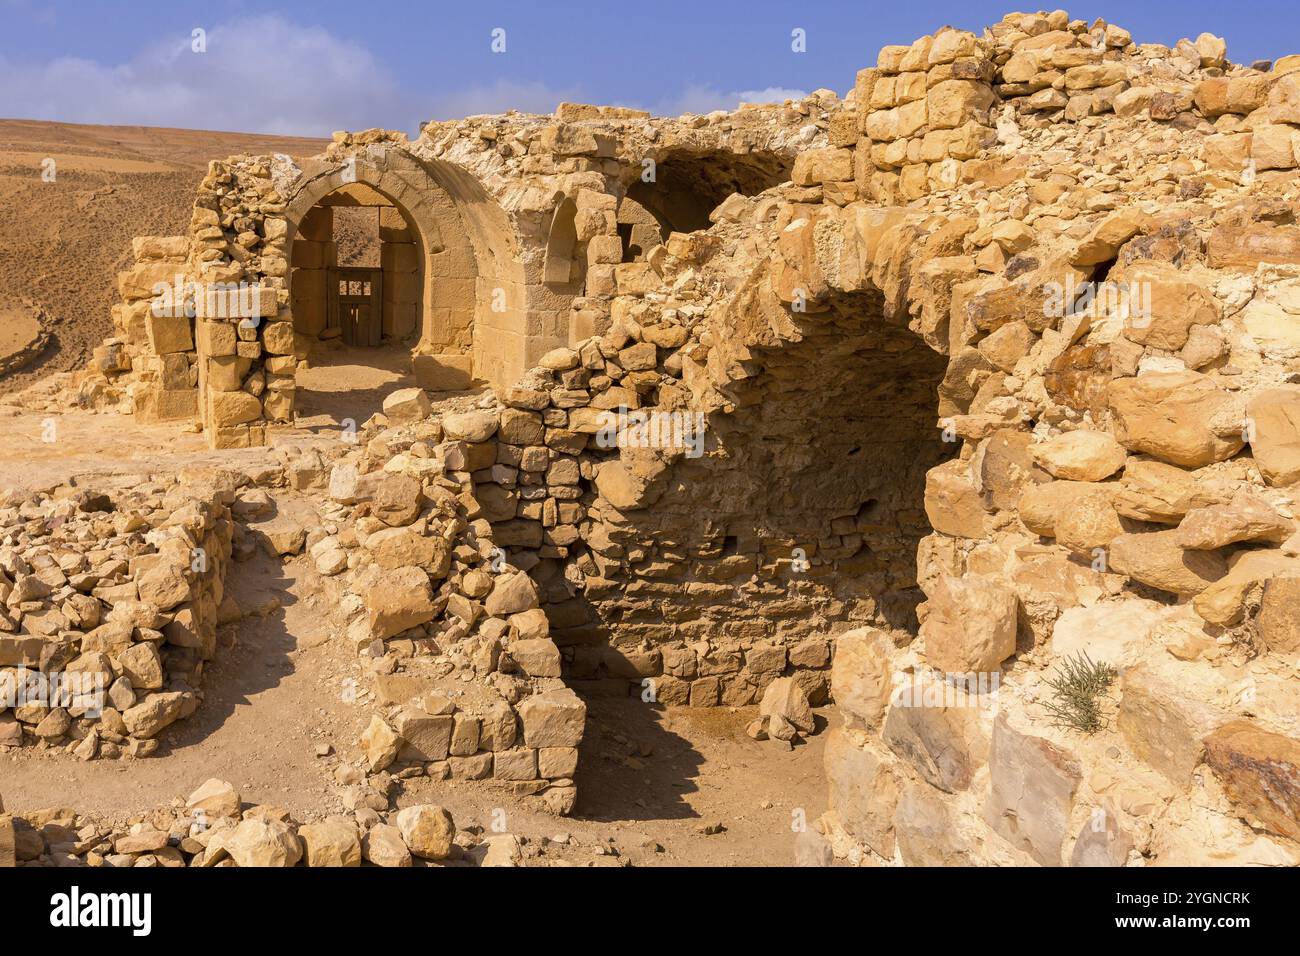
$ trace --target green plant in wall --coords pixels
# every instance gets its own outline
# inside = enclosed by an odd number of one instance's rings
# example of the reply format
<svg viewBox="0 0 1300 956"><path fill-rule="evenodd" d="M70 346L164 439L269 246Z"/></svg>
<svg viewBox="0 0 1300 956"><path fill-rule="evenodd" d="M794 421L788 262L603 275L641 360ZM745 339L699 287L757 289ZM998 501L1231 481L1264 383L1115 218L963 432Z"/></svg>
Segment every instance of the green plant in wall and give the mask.
<svg viewBox="0 0 1300 956"><path fill-rule="evenodd" d="M1043 705L1052 717L1057 726L1074 729L1092 735L1107 726L1099 701L1112 684L1117 674L1116 669L1107 664L1092 661L1085 651L1081 651L1061 662L1054 677L1047 682L1051 690L1051 699L1043 701Z"/></svg>

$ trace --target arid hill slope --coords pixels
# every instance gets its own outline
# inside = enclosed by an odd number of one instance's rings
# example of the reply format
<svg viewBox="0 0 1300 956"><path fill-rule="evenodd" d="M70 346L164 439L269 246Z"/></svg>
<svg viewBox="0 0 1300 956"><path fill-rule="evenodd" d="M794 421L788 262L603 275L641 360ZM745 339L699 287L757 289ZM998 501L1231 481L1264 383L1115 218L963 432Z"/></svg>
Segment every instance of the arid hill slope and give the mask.
<svg viewBox="0 0 1300 956"><path fill-rule="evenodd" d="M52 341L41 357L25 369L0 378L0 394L13 391L48 373L84 365L91 348L113 332L109 312L114 297L116 274L128 260L133 235L179 233L187 227L194 195L210 160L236 153L284 152L296 157L311 155L324 147L326 140L163 128L96 126L22 120L0 120L0 311L21 309L26 301L45 308ZM43 178L47 158L53 160L53 182Z"/></svg>

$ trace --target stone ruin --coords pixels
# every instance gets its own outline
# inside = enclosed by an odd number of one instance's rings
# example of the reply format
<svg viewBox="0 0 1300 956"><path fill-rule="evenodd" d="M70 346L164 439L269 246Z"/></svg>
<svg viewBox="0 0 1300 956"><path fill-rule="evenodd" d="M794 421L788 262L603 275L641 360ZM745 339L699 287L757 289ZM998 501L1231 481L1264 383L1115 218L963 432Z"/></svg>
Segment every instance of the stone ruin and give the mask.
<svg viewBox="0 0 1300 956"><path fill-rule="evenodd" d="M979 35L951 29L883 50L844 98L820 90L802 101L666 120L628 109L562 104L553 116L507 114L425 125L416 141L384 130L339 135L319 158L241 157L210 165L187 236L137 239L111 338L69 388L78 404L201 428L213 450L273 445L294 423L298 371L332 340L407 347L415 380L341 442L274 449L275 466L84 500L25 499L1 513L7 614L0 621L0 675L90 668L122 694L97 722L71 709L0 716L0 742L140 755L157 716L183 717L219 612L221 567L267 488L289 488L320 502L321 526L266 540L278 555L307 551L352 620L346 636L371 663L380 705L363 741L368 775L415 763L436 774L498 779L569 813L587 691L635 694L656 705L761 706L751 734L783 741L813 730L810 706L835 704L825 763L831 809L817 825L836 856L857 863L924 865L1300 864L1300 543L1294 523L1300 449L1300 55L1243 67L1208 33L1170 48L1059 12L1009 15ZM381 265L363 277L340 268L331 227L335 207L377 208ZM1088 720L1063 717L1062 675L1082 660L1096 666ZM216 560L198 573L184 563L201 536ZM28 839L27 860L66 842ZM287 823L266 844L301 846Z"/></svg>

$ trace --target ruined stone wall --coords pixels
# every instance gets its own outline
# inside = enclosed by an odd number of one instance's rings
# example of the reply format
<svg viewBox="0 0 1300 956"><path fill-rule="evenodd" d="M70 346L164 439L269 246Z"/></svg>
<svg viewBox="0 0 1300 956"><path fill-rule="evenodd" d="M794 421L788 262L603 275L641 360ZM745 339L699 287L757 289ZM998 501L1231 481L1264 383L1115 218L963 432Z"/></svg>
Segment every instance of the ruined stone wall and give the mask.
<svg viewBox="0 0 1300 956"><path fill-rule="evenodd" d="M266 283L284 307L283 197L319 198L352 159L371 177L418 162L442 173L449 194L490 196L500 215L476 224L476 302L504 292L505 312L475 312L475 373L497 387L479 405L430 420L420 392L395 396L340 474L404 474L478 530L475 554L437 580L412 574L395 599L421 603L413 635L371 633L378 594L356 606L366 641L433 640L451 661L529 640L521 623L491 611L473 573L502 558L544 611L547 667L559 656L570 679L606 679L670 703L746 705L784 675L814 701L833 698L844 717L826 745L832 811L821 823L839 855L890 863L1296 863L1300 717L1296 691L1294 487L1300 476L1297 313L1300 60L1237 67L1209 34L1166 48L1060 13L1012 14L979 35L950 29L882 52L844 101L820 92L802 103L675 120L566 104L552 117L490 117L427 126L412 145L384 132L343 137L311 171L250 159L214 168L191 258ZM238 443L292 412L292 327L279 312L224 354L205 346L217 329L199 324L195 357L206 427ZM685 161L697 197L727 181L735 191L708 213L708 229L663 232L674 215L697 226L698 204L677 206L635 185L643 160ZM703 415L702 456L677 443L642 445L625 419L605 441L618 411ZM1059 713L1063 666L1083 654L1114 671L1092 695L1096 721L1073 725ZM351 499L353 530L336 544L363 585L375 565L374 492ZM221 355L249 359L226 393L203 384ZM409 213L419 188L397 184L392 198ZM788 162L789 182L746 177ZM509 238L492 256L480 248L491 235ZM376 752L398 746L376 727ZM238 228L256 205L262 225Z"/></svg>
<svg viewBox="0 0 1300 956"><path fill-rule="evenodd" d="M1286 304L1297 265L1295 155L1295 92L1294 58L1263 69L1232 67L1213 36L1169 48L1132 44L1125 30L1048 15L1010 16L982 37L993 64L999 147L966 161L954 189L933 193L923 209L942 213L953 247L913 269L918 331L950 356L939 394L939 426L961 443L960 456L928 473L925 510L934 529L918 550L918 576L926 595L918 635L870 627L839 636L831 687L846 722L826 744L832 810L823 823L838 853L856 860L911 864L1119 865L1296 862L1296 797L1269 769L1295 766L1297 717L1290 630L1279 611L1294 568L1293 473L1277 464L1293 455L1294 353ZM1096 693L1096 723L1062 720L1057 681L1081 652L1115 670L1109 689ZM799 285L827 271L830 255L816 247L800 267ZM938 46L940 34L908 49Z"/></svg>

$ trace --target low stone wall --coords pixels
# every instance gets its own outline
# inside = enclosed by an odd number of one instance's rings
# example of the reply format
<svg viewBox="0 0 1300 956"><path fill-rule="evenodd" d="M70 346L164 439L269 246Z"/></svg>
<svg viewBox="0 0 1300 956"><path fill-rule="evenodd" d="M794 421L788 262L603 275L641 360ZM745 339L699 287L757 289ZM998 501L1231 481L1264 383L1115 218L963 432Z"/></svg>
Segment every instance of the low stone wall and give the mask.
<svg viewBox="0 0 1300 956"><path fill-rule="evenodd" d="M346 639L364 659L373 677L377 711L361 740L367 773L411 768L435 778L492 779L504 782L522 796L539 796L548 810L568 814L576 799L575 774L586 706L561 680L561 660L533 581L508 559L455 473L442 468L452 443L440 442L444 426L429 414L428 400L417 389L390 397L388 421L367 423L352 441L321 452L315 449L284 464L283 481L293 489L322 496L327 526L299 537L297 544L336 590L331 593L346 620Z"/></svg>
<svg viewBox="0 0 1300 956"><path fill-rule="evenodd" d="M214 472L191 481L164 480L130 489L14 499L0 514L2 531L0 637L0 747L63 748L79 757L149 756L166 726L194 712L204 663L215 654L218 620L237 620L239 608L222 606L228 562L258 549L288 559L303 552L340 589L334 596L349 621L346 639L371 665L377 711L361 740L364 764L341 783L351 786L390 768L464 779L493 778L563 814L571 810L577 795L573 780L586 707L560 680L560 660L531 580L494 548L488 523L466 521L464 503L445 485L390 466L367 476L347 462L334 468L329 531L266 517L273 509L266 488L321 489L329 473L315 451L257 475L262 487L233 472ZM394 451L438 426L425 423L408 433L393 428L378 434L370 447Z"/></svg>

